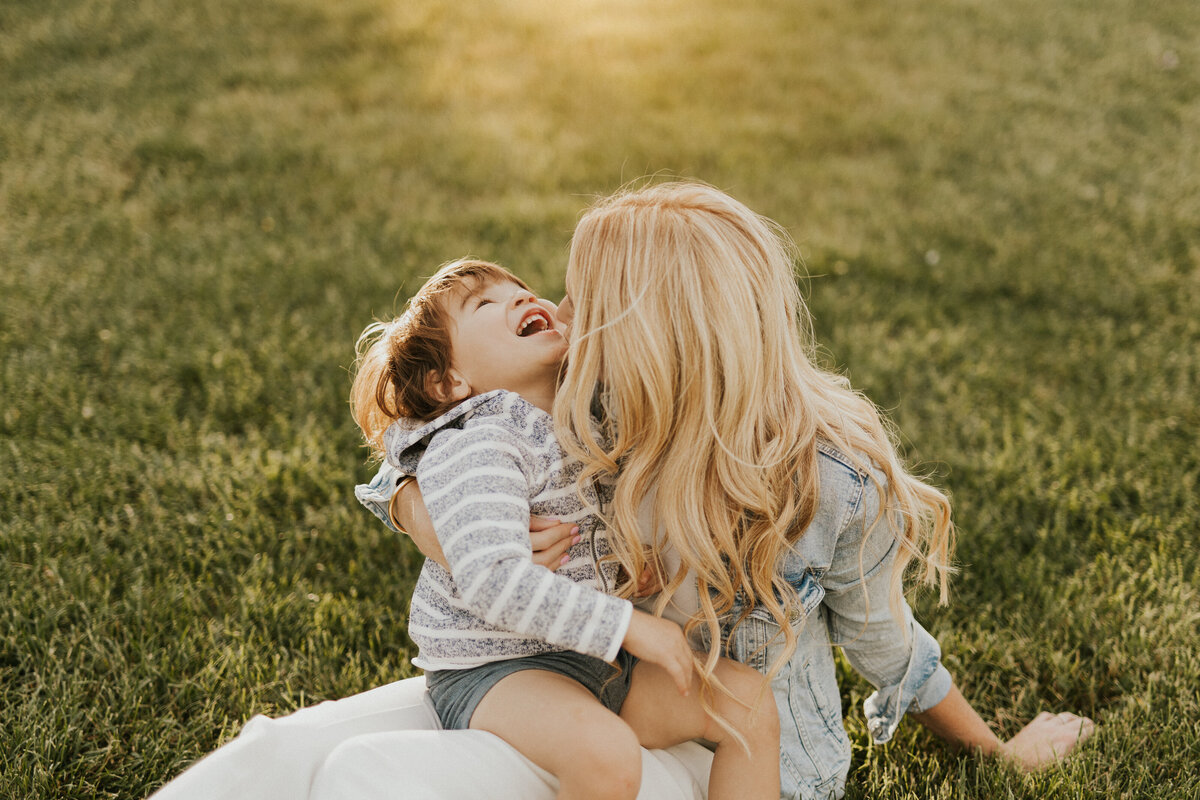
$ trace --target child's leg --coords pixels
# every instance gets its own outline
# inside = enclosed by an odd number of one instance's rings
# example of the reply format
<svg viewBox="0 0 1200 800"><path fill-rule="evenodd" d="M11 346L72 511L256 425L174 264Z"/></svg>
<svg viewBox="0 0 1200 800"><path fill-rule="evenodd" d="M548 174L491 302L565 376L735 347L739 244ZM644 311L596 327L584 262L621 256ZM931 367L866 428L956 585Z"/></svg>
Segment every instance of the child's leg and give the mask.
<svg viewBox="0 0 1200 800"><path fill-rule="evenodd" d="M581 684L558 673L532 669L514 673L499 681L482 699L471 717L469 728L491 732L500 737L528 758L557 777L560 785L557 797L563 800L581 798L635 800L641 783L641 753L637 737L627 724L606 708Z"/></svg>
<svg viewBox="0 0 1200 800"><path fill-rule="evenodd" d="M694 678L690 695L681 696L667 673L656 665L640 661L634 668L631 686L620 715L635 731L642 746L653 748L665 747L694 738L704 738L717 744L710 775L708 800L726 800L730 798L767 798L774 800L780 796L779 747L779 726L776 705L763 676L745 665L722 658L715 669L715 677L733 693L735 700L719 690L713 690L711 706L744 738L749 752L705 712L701 704L699 678Z"/></svg>

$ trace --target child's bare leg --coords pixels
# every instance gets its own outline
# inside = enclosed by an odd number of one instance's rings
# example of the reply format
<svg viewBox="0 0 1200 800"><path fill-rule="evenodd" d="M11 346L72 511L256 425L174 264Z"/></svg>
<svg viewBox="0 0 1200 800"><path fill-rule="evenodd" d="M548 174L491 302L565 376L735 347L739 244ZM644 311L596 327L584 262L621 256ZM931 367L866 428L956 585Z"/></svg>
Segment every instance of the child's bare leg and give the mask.
<svg viewBox="0 0 1200 800"><path fill-rule="evenodd" d="M715 675L742 703L717 690L712 693L712 707L743 736L749 752L706 713L701 704L699 679L695 676L689 696L681 696L669 675L655 664L640 661L634 668L630 690L620 715L635 731L642 746L650 748L665 747L694 738L704 738L717 744L710 775L708 800L764 798L774 800L780 796L779 749L779 726L776 705L763 676L747 666L722 658L715 669Z"/></svg>
<svg viewBox="0 0 1200 800"><path fill-rule="evenodd" d="M557 797L561 800L635 800L641 781L641 753L637 737L627 723L607 709L582 685L560 674L542 670L525 670L505 677L486 694L473 713L469 728L491 732L503 739L528 758L557 777L560 785Z"/></svg>

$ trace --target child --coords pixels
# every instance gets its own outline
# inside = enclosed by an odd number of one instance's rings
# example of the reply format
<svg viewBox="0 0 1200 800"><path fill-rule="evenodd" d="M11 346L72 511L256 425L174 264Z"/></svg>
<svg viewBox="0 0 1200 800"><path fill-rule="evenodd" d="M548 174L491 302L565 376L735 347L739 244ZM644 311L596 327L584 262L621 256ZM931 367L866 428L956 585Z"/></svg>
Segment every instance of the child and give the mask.
<svg viewBox="0 0 1200 800"><path fill-rule="evenodd" d="M402 472L416 477L450 570L427 559L413 595L409 626L435 707L446 728L471 728L493 732L560 780L559 797L636 797L640 782L640 746L661 747L701 736L716 743L708 797L779 797L777 716L757 672L728 660L719 662L712 675L726 691L709 694L692 672L692 654L678 625L634 609L629 601L612 595L617 566L595 514L608 488L595 482L579 484L579 459L565 458L555 438L550 414L568 341L553 304L535 297L521 280L494 264L464 259L445 266L423 286L399 320L368 328L359 344L369 343L355 379L351 405L369 444ZM557 573L531 562L528 524L530 512L578 523L581 538Z"/></svg>

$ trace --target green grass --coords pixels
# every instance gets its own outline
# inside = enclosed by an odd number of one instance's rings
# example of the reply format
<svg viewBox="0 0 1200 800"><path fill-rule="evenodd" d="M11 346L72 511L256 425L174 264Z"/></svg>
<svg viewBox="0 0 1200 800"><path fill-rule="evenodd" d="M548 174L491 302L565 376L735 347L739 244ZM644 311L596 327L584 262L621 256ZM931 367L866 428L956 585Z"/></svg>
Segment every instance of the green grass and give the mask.
<svg viewBox="0 0 1200 800"><path fill-rule="evenodd" d="M950 607L916 601L965 693L1003 735L1043 708L1084 711L1100 723L1096 739L1062 769L1028 778L950 752L911 722L887 747L868 747L859 705L868 688L847 670L843 684L855 754L850 798L1195 798L1200 755L1200 578L1196 548L1200 413L1200 6L1190 0L1064 2L691 0L538 3L528 0L7 1L0 8L0 637L0 797L21 798L140 797L230 736L254 713L278 714L413 674L404 616L420 556L357 508L350 488L369 474L345 405L354 336L375 316L387 315L438 263L469 253L504 262L550 294L560 291L569 231L588 199L648 173L698 177L729 190L794 233L811 276L805 288L828 359L894 416L908 452L956 498L962 568Z"/></svg>

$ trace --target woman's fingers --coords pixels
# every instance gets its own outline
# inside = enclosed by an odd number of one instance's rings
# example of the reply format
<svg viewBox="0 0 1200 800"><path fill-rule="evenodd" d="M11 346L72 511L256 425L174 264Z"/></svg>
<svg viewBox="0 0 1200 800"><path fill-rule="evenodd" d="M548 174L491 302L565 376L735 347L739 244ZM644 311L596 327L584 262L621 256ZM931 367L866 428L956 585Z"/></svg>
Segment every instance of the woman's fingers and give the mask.
<svg viewBox="0 0 1200 800"><path fill-rule="evenodd" d="M556 526L563 524L561 521L555 518L543 517L535 515L530 515L530 529L531 533L537 531L543 531Z"/></svg>
<svg viewBox="0 0 1200 800"><path fill-rule="evenodd" d="M533 552L532 561L553 571L568 561L567 550L581 539L578 527L573 523L562 523L531 516L531 526L530 539ZM536 523L539 527L535 528Z"/></svg>
<svg viewBox="0 0 1200 800"><path fill-rule="evenodd" d="M530 535L531 546L535 552L543 551L561 544L565 541L568 547L572 542L579 540L579 527L573 523L556 523L548 527L536 530L531 528Z"/></svg>
<svg viewBox="0 0 1200 800"><path fill-rule="evenodd" d="M644 598L661 591L661 584L658 580L657 574L651 566L647 565L638 580L634 594L636 598Z"/></svg>

